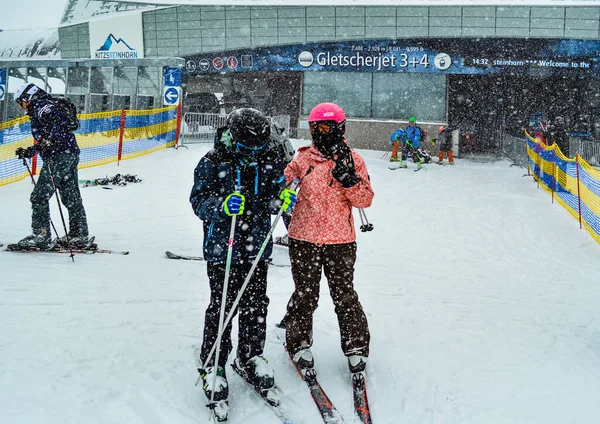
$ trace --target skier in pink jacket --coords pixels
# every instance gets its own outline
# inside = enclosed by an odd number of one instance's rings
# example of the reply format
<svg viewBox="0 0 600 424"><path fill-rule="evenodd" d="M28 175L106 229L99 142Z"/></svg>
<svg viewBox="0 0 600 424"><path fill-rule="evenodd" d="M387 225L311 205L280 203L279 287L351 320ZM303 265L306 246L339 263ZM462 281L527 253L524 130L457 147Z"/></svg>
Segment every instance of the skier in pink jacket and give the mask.
<svg viewBox="0 0 600 424"><path fill-rule="evenodd" d="M308 118L313 144L300 148L296 157L285 169L286 182L300 180L299 189L289 228L289 251L295 288L288 305L285 320L287 350L299 368L313 368L314 362L310 349L312 342L313 315L318 305L321 274L324 269L335 308L341 334L341 346L352 373L364 371L369 351L370 334L366 317L353 286L354 268L357 246L352 208L365 208L370 206L374 195L365 163L361 156L349 147L344 137L345 132L346 116L342 108L335 103L323 103L316 106L311 112Z"/></svg>

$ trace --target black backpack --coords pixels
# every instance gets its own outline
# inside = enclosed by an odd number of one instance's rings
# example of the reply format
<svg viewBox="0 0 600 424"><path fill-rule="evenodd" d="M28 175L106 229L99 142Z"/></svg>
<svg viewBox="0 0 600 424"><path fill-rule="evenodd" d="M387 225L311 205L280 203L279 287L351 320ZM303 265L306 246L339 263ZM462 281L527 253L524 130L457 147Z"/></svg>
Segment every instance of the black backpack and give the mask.
<svg viewBox="0 0 600 424"><path fill-rule="evenodd" d="M67 126L70 131L75 131L80 127L79 118L78 120L76 106L72 103L70 99L65 97L59 97L54 99L56 103L61 110L67 118Z"/></svg>

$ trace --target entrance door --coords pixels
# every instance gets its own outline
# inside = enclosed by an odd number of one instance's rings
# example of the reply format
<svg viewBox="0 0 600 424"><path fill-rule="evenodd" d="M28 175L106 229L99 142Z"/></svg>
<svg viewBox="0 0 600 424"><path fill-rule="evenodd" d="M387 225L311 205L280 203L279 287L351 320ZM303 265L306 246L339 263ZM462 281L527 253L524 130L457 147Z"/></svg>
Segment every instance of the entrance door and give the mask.
<svg viewBox="0 0 600 424"><path fill-rule="evenodd" d="M502 143L502 135L504 131L513 136L524 137L523 129L528 127L529 118L537 111L542 112L546 120L552 123L557 116L562 116L573 131L580 121L591 122L590 106L595 100L593 85L589 78L558 76L551 76L540 78L506 75L502 76L488 75L450 75L448 80L449 92L448 117L451 124L460 125L460 154L484 154L501 155Z"/></svg>

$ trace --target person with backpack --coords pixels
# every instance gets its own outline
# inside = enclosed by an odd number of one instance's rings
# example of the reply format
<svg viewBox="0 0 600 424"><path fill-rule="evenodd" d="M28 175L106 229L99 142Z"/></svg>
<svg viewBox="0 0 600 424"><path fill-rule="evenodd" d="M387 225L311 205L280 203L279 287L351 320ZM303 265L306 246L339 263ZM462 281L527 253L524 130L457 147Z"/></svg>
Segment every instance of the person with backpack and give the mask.
<svg viewBox="0 0 600 424"><path fill-rule="evenodd" d="M284 212L290 212L295 202L295 191L285 187L282 162L279 153L270 148L270 122L261 111L249 107L232 110L227 119L227 127L220 132L227 135L227 142L218 142L199 162L194 171L194 183L190 196L190 202L195 214L203 221L204 238L203 255L207 263L207 272L210 289L210 302L205 314L203 340L198 362L198 370L203 381L203 390L218 419L226 419L228 411L228 385L225 367L232 348L231 332L233 320L223 329L219 328L222 307L224 316L228 315L271 227L270 215L278 213L283 202ZM234 365L248 382L271 397L276 395L273 370L263 356L266 336L267 309L269 302L267 295L267 279L268 261L272 252L272 238L268 242L239 302L237 352ZM226 278L228 283L225 305L222 305ZM232 244L229 238L235 221ZM221 329L220 345L215 348L218 338ZM270 402L277 402L276 398L270 397Z"/></svg>
<svg viewBox="0 0 600 424"><path fill-rule="evenodd" d="M438 130L438 138L437 140L439 143L438 165L443 165L444 157L444 153L446 153L450 165L454 165L454 161L452 149L452 133L455 129L451 126L440 126ZM433 143L435 145L435 139Z"/></svg>
<svg viewBox="0 0 600 424"><path fill-rule="evenodd" d="M402 168L407 168L406 161L411 154L414 162L417 164L417 169L421 168L425 160L419 150L420 143L422 136L422 131L420 127L416 125L416 117L409 117L409 123L405 130L405 145L402 154L402 160L399 167Z"/></svg>
<svg viewBox="0 0 600 424"><path fill-rule="evenodd" d="M345 139L346 117L344 110L336 103L321 103L313 108L308 119L313 145L299 148L298 154L284 171L287 183L299 180L298 196L289 230L289 253L295 289L288 303L286 316L280 326L285 328L287 350L298 368L306 370L315 366L311 350L312 343L313 315L318 305L321 275L325 273L338 320L341 338L341 348L351 373L359 373L365 370L369 354L370 334L367 319L354 287L354 267L357 251L356 236L352 208L366 208L370 206L374 195L365 162L358 152L352 150Z"/></svg>
<svg viewBox="0 0 600 424"><path fill-rule="evenodd" d="M30 159L39 153L43 160L43 165L37 182L30 197L32 205L32 234L19 241L16 245L20 248L38 248L42 250L51 249L54 245L50 228L50 216L49 201L54 193L54 188L59 191L62 202L68 210L69 220L68 234L58 239L58 243L64 246L70 243L72 247L81 248L86 247L90 241L86 214L78 185L78 168L80 153L74 132L78 123L74 106L69 101L65 101L73 107L63 107L66 103L55 98L34 84L28 83L18 88L14 95L15 100L30 118L31 131L35 144L27 148L19 147L15 152L19 159Z"/></svg>

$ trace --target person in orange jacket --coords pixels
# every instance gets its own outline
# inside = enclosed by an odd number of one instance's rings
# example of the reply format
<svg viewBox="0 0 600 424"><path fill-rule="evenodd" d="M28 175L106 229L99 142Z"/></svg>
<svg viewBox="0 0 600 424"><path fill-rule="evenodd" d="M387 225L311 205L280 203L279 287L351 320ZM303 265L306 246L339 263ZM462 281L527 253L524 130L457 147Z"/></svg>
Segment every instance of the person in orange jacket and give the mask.
<svg viewBox="0 0 600 424"><path fill-rule="evenodd" d="M342 108L335 103L323 103L314 107L308 118L313 145L300 148L297 155L285 170L285 178L288 183L299 179L299 189L296 203L289 228L289 252L295 289L288 304L285 320L287 350L299 369L310 369L315 365L310 349L312 342L313 315L318 305L320 280L323 270L326 276L337 316L341 335L341 348L347 359L351 373L364 372L369 351L370 335L366 317L353 284L357 248L356 237L352 208L366 208L370 206L374 195L364 160L358 153L350 148L344 136L345 132L346 116Z"/></svg>
<svg viewBox="0 0 600 424"><path fill-rule="evenodd" d="M438 159L437 165L443 165L444 153L448 154L447 155L448 159L450 165L454 165L454 161L452 149L452 133L455 129L451 126L440 126L438 131L439 151Z"/></svg>

